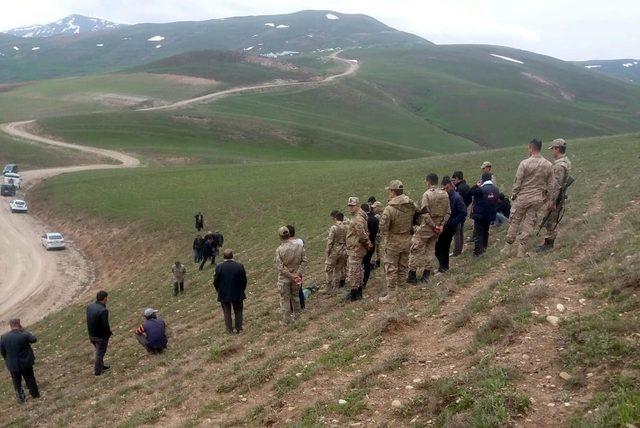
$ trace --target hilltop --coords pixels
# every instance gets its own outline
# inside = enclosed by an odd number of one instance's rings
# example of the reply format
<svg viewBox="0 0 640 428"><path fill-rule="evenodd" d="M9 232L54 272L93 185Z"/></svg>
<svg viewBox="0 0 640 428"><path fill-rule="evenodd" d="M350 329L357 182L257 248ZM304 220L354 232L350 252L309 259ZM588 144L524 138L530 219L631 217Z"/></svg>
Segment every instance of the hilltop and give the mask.
<svg viewBox="0 0 640 428"><path fill-rule="evenodd" d="M193 22L179 22L160 24L138 24L82 34L47 38L29 39L0 35L0 83L121 70L190 51L209 50L227 50L275 57L287 54L348 47L399 44L430 44L426 40L414 35L398 31L366 15L343 14L332 11L301 11L294 14L239 17Z"/></svg>
<svg viewBox="0 0 640 428"><path fill-rule="evenodd" d="M4 32L13 36L28 38L36 38L49 37L63 35L76 35L116 28L123 26L123 24L118 24L107 20L80 15L76 14L72 14L55 22L41 25L34 25L15 28Z"/></svg>

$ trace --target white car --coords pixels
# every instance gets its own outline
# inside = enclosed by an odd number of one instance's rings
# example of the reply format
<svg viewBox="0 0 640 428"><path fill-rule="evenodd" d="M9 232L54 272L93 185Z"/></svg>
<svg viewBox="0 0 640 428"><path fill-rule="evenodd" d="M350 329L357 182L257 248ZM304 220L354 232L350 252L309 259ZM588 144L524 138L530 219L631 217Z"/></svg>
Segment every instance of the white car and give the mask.
<svg viewBox="0 0 640 428"><path fill-rule="evenodd" d="M61 249L65 248L65 241L61 233L46 233L42 235L41 241L43 246L46 250L55 249Z"/></svg>
<svg viewBox="0 0 640 428"><path fill-rule="evenodd" d="M20 188L21 178L19 174L10 172L5 172L4 175L3 184L7 184L9 185L13 184L16 188Z"/></svg>
<svg viewBox="0 0 640 428"><path fill-rule="evenodd" d="M17 200L12 200L9 205L10 205L10 209L12 213L25 213L29 210L27 204L24 200L20 200L16 199Z"/></svg>

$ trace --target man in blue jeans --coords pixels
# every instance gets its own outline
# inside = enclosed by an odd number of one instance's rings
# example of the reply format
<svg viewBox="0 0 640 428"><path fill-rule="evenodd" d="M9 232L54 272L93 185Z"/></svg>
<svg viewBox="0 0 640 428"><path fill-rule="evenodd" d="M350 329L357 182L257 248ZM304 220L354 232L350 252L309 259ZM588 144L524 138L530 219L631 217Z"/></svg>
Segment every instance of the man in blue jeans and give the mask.
<svg viewBox="0 0 640 428"><path fill-rule="evenodd" d="M107 350L109 340L113 333L110 328L108 311L106 307L108 296L107 291L101 290L96 294L96 301L88 306L86 311L87 319L87 327L90 341L95 349L95 355L94 376L100 376L111 367L105 365L103 360Z"/></svg>

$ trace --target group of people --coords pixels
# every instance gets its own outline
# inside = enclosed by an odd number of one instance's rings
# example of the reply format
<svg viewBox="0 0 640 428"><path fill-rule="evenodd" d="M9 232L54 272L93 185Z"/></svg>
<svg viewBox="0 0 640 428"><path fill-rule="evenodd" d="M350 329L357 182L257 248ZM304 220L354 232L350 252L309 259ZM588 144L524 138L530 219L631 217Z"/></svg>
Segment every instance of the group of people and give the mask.
<svg viewBox="0 0 640 428"><path fill-rule="evenodd" d="M521 162L517 170L510 200L498 189L490 161L482 163L480 179L471 187L465 182L463 172L457 171L439 181L437 174L426 174L426 190L417 204L404 193L404 184L399 180L392 180L387 187L388 201L385 207L372 196L366 204L360 204L358 197L349 197L346 205L351 218L346 221L343 213L337 210L331 212L332 223L329 229L325 251L325 270L326 290L331 293L344 286L349 285L348 300L355 301L361 299L371 271L376 266L371 257L378 251L382 256L386 280L386 293L378 299L382 302L394 302L397 297L396 291L401 282L428 285L431 276L449 270L449 257L461 255L464 242L464 225L468 214L473 221L473 256L480 256L487 250L491 225L498 227L508 223L506 243L500 253L510 255L514 247L518 257L529 256L528 240L541 211L547 213L542 227L546 228L545 241L536 251L547 251L554 247L564 194L572 164L566 156L566 140L555 139L549 148L554 160L553 164L541 155L542 141L535 139L528 144L530 156ZM276 251L275 264L278 276L277 284L281 299L282 324L291 324L299 315L301 306L298 296L307 259L304 247L294 244L288 228L284 226L277 230L282 242ZM455 249L450 253L453 240Z"/></svg>
<svg viewBox="0 0 640 428"><path fill-rule="evenodd" d="M439 180L435 173L425 175L426 190L417 204L404 193L404 184L399 180L392 180L387 187L388 201L385 207L372 196L366 204L360 204L358 197L349 197L347 201L349 220L338 210L332 211L325 252L326 289L330 294L348 285L347 299L353 301L361 299L372 270L383 264L387 291L378 301L387 303L396 301L398 287L403 283L428 285L431 276L449 270L449 255L458 256L463 250L465 221L469 213L473 222L474 256L481 256L488 247L490 226L509 223L503 254L516 253L520 258L528 255L528 240L541 210L547 213L543 227L547 228L544 242L536 251L548 251L554 246L571 165L566 155L566 141L555 139L550 146L554 160L553 164L541 155L542 142L535 139L529 143L530 156L518 165L511 196L512 203L500 192L489 162L482 163L481 179L471 188L460 170ZM295 237L295 227L288 225L277 229L281 242L274 254L283 325L291 324L299 317L305 298L302 288L307 258L303 240ZM235 260L232 249L224 249L223 254L224 262L216 265L213 282L222 310L227 334L240 333L243 329L243 302L246 298L247 276L244 266ZM22 328L19 318L9 321L11 331L0 337L0 351L11 374L18 401L25 402L25 394L21 383L24 379L31 397L38 398L39 392L33 369L35 359L31 346L38 339ZM112 333L109 323L108 292L98 291L95 302L89 305L86 312L89 339L95 350L94 375L99 376L111 368L103 362ZM167 326L152 307L143 310L143 322L133 331L137 340L149 354L162 353L168 345ZM204 238L194 240L194 260L202 269L207 259L215 266L215 258L224 241L222 234L209 232ZM184 292L186 267L177 260L172 266L174 296ZM202 213L196 214L196 228L199 232L204 226ZM452 241L455 247L450 254Z"/></svg>

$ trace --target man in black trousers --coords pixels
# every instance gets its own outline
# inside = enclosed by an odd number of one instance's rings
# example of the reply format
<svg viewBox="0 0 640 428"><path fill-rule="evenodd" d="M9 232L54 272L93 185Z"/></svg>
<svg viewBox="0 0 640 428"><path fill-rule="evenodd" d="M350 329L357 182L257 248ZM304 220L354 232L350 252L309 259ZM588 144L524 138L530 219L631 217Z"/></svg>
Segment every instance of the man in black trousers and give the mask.
<svg viewBox="0 0 640 428"><path fill-rule="evenodd" d="M445 225L442 233L439 235L435 250L439 263L439 272L446 272L449 268L449 254L452 240L457 232L459 225L465 221L467 213L467 208L461 195L456 190L452 181L448 176L444 176L441 183L444 190L448 193L450 202L451 212L449 219Z"/></svg>
<svg viewBox="0 0 640 428"><path fill-rule="evenodd" d="M107 350L109 340L112 335L109 323L109 314L106 306L108 298L108 292L101 290L96 294L96 301L88 306L86 311L87 319L87 325L90 342L95 347L95 355L94 376L101 376L106 370L110 369L110 366L105 366L103 360Z"/></svg>
<svg viewBox="0 0 640 428"><path fill-rule="evenodd" d="M481 184L478 186L474 186L470 192L473 198L474 210L472 216L474 220L475 238L475 246L473 256L479 256L485 252L488 245L490 225L496 218L497 209L499 198L499 190L492 180L492 175L489 171L482 174Z"/></svg>
<svg viewBox="0 0 640 428"><path fill-rule="evenodd" d="M218 300L221 304L223 312L226 330L228 334L233 334L233 326L231 310L233 309L235 320L235 329L238 334L243 330L243 302L246 298L245 292L247 284L247 278L244 266L233 259L234 255L232 249L225 249L223 253L224 262L216 266L213 281L214 287L218 295Z"/></svg>
<svg viewBox="0 0 640 428"><path fill-rule="evenodd" d="M363 267L364 271L363 280L363 287L366 287L373 267L372 262L372 258L376 251L375 244L379 229L379 220L371 210L369 204L362 204L361 207L367 216L367 226L369 235L369 239L372 244L372 248L368 249L366 254L363 259Z"/></svg>
<svg viewBox="0 0 640 428"><path fill-rule="evenodd" d="M0 352L11 375L18 402L22 404L26 399L22 384L23 378L32 398L39 398L39 392L33 369L35 358L31 345L37 341L37 338L25 330L22 327L19 319L11 319L9 323L11 331L3 335L0 339Z"/></svg>

